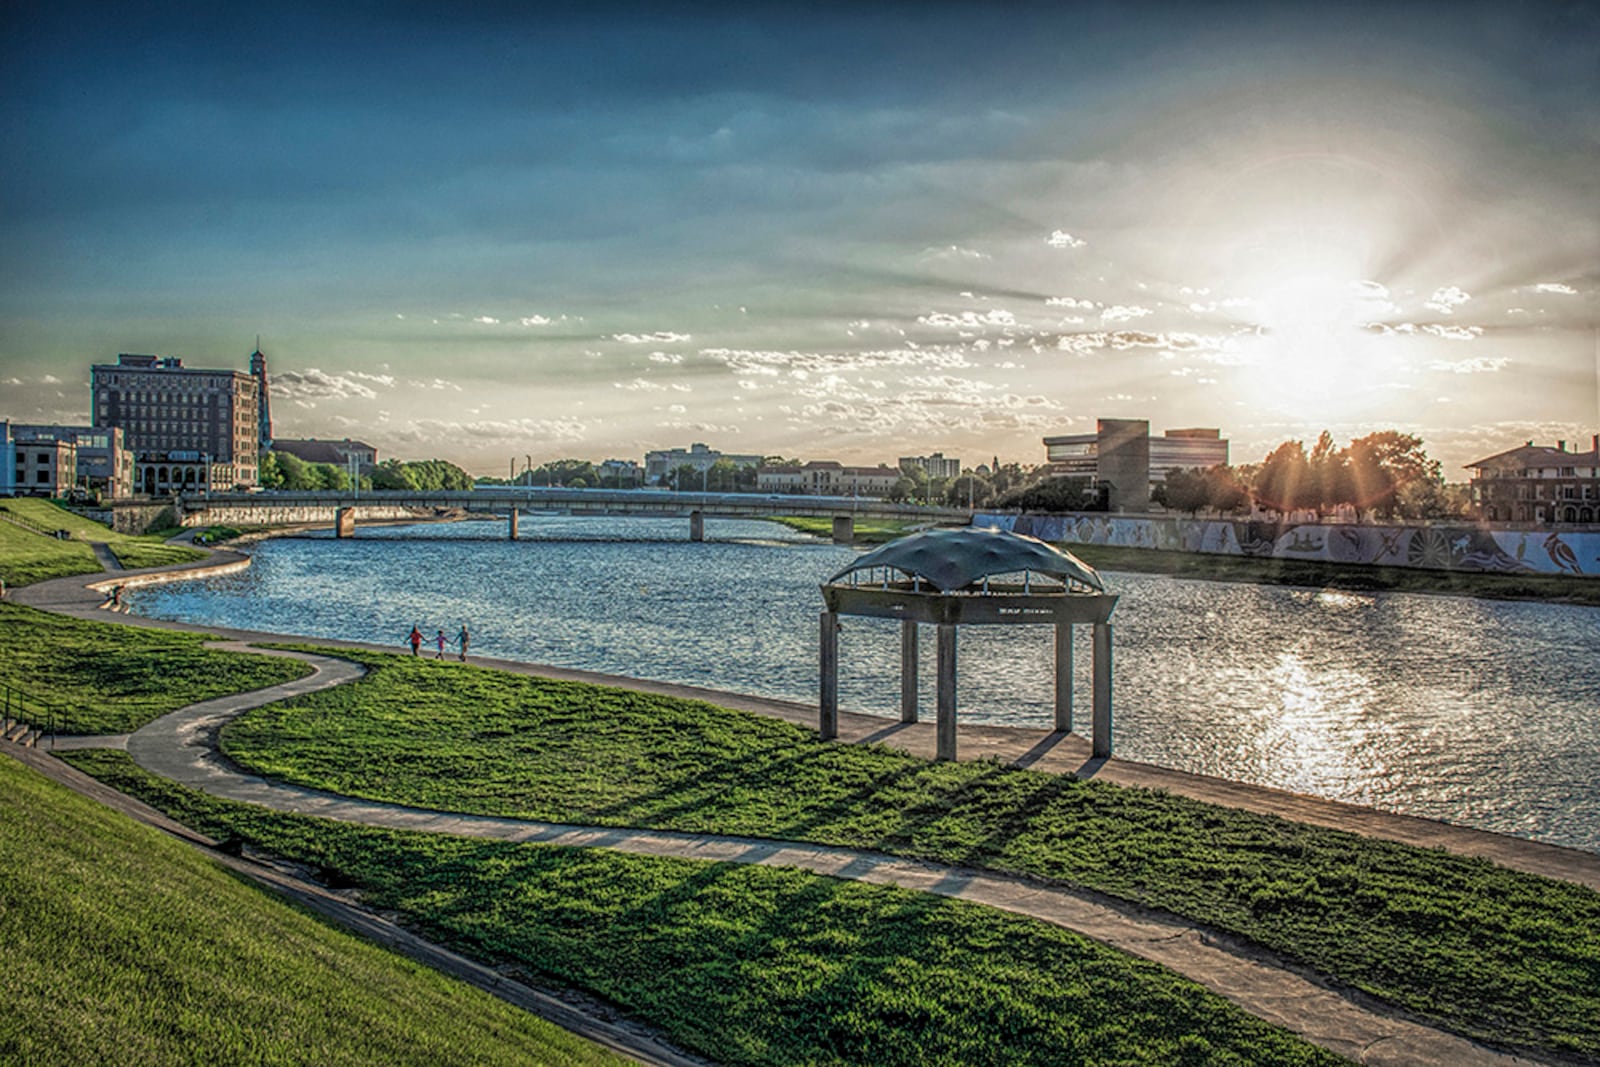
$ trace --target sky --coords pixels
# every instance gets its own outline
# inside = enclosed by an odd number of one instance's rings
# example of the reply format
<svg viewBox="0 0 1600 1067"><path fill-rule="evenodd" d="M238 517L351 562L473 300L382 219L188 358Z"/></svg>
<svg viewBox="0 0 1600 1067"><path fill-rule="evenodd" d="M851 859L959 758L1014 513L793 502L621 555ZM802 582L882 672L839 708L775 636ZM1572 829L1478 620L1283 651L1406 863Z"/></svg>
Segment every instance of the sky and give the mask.
<svg viewBox="0 0 1600 1067"><path fill-rule="evenodd" d="M277 437L357 437L400 459L447 458L483 475L560 457L623 458L700 441L727 452L874 463L939 451L967 462L1044 462L1043 436L1092 431L1097 417L1148 418L1153 428L1218 427L1238 464L1259 461L1278 441L1396 429L1417 434L1454 481L1466 463L1530 441L1587 448L1600 418L1600 2L1323 4L837 3L449 4L86 5L9 2L0 20L0 419L86 422L89 366L128 352L181 356L188 366L246 368L257 336L270 364Z"/></svg>

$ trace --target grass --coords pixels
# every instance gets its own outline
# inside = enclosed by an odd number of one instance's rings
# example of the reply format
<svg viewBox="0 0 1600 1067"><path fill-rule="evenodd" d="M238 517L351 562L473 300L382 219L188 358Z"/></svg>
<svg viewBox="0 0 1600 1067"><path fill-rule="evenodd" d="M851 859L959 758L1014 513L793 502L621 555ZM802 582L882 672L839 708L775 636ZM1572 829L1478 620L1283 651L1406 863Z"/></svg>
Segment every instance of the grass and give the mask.
<svg viewBox="0 0 1600 1067"><path fill-rule="evenodd" d="M55 709L57 731L64 733L102 734L127 732L188 703L277 684L311 673L309 666L298 661L203 649L206 636L84 621L0 602L0 680L28 697L20 709L13 703L12 716L47 727L46 709Z"/></svg>
<svg viewBox="0 0 1600 1067"><path fill-rule="evenodd" d="M6 998L0 1017L0 1062L33 1065L223 1063L411 1064L606 1064L623 1062L587 1042L485 994L327 925L227 873L195 850L79 796L8 759L0 758L0 983Z"/></svg>
<svg viewBox="0 0 1600 1067"><path fill-rule="evenodd" d="M932 764L880 747L822 744L806 729L702 703L375 654L339 652L371 668L362 681L249 713L223 730L225 751L252 771L345 794L420 806L569 822L666 828L839 844L1017 873L1100 891L1235 933L1321 974L1474 1037L1545 1052L1600 1055L1600 893L1469 859L1160 794L980 763Z"/></svg>
<svg viewBox="0 0 1600 1067"><path fill-rule="evenodd" d="M0 576L10 586L21 586L56 577L98 572L102 569L89 542L105 542L123 566L131 569L189 562L205 558L205 553L189 547L164 544L162 534L135 536L118 533L101 524L85 519L44 499L12 498L0 503L1 510L49 530L68 530L73 539L62 540L6 522L0 522Z"/></svg>
<svg viewBox="0 0 1600 1067"><path fill-rule="evenodd" d="M1253 557L1108 546L1062 543L1060 547L1098 569L1165 574L1185 578L1328 588L1366 592L1399 591L1505 599L1524 599L1600 606L1600 579L1557 575L1476 573Z"/></svg>
<svg viewBox="0 0 1600 1067"><path fill-rule="evenodd" d="M918 523L896 520L872 520L856 519L853 525L853 543L877 544L894 540L910 532ZM822 517L776 516L768 519L795 530L823 538L832 538L832 518Z"/></svg>
<svg viewBox="0 0 1600 1067"><path fill-rule="evenodd" d="M369 906L395 911L430 935L476 955L511 962L537 979L583 988L655 1024L678 1043L727 1064L850 1063L897 1064L1331 1064L1345 1062L1252 1017L1191 981L1057 927L978 906L893 888L835 880L797 871L447 837L339 824L210 798L146 774L119 751L73 753L74 764L202 829L314 865L336 883L358 887Z"/></svg>

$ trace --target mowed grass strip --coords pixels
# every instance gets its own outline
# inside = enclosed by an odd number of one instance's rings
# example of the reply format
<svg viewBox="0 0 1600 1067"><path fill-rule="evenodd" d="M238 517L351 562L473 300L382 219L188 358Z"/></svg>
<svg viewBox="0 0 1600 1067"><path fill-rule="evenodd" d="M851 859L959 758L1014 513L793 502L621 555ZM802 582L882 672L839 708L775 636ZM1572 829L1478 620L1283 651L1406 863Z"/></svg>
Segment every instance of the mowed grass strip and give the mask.
<svg viewBox="0 0 1600 1067"><path fill-rule="evenodd" d="M72 532L72 540L61 540L0 520L0 574L10 586L20 586L54 577L97 572L102 569L88 542L104 542L124 567L131 569L169 565L203 559L206 553L190 547L164 544L164 534L132 535L119 533L43 499L18 497L0 502L0 508L51 531L62 529Z"/></svg>
<svg viewBox="0 0 1600 1067"><path fill-rule="evenodd" d="M235 761L259 773L352 796L447 810L570 822L757 836L841 845L1009 872L1099 891L1240 935L1313 970L1467 1035L1516 1048L1600 1056L1600 893L1466 858L1146 791L981 763L933 764L883 747L824 744L800 727L698 702L401 657L341 652L370 666L360 682L251 712L223 729L223 747Z"/></svg>
<svg viewBox="0 0 1600 1067"><path fill-rule="evenodd" d="M147 774L120 751L70 753L74 765L212 835L237 837L259 848L318 867L329 880L359 887L368 906L394 910L432 936L479 956L513 963L536 978L602 996L660 1027L673 1041L727 1064L1019 1065L1024 1064L1330 1064L1346 1062L1242 1011L1192 981L1059 928L983 907L893 888L852 883L796 871L381 830L286 814L212 798Z"/></svg>
<svg viewBox="0 0 1600 1067"><path fill-rule="evenodd" d="M0 986L0 1062L36 1065L217 1063L414 1064L619 1064L624 1062L589 1043L479 991L338 930L235 878L184 844L93 803L8 759L0 758Z"/></svg>
<svg viewBox="0 0 1600 1067"><path fill-rule="evenodd" d="M853 525L853 540L857 543L885 543L905 535L916 524L909 521L856 519ZM825 539L832 538L832 517L777 516L768 519L791 529Z"/></svg>
<svg viewBox="0 0 1600 1067"><path fill-rule="evenodd" d="M14 718L43 719L42 709L56 709L58 733L106 734L130 731L178 707L232 693L254 690L305 676L313 669L302 661L203 649L206 636L79 620L14 604L0 603L0 680L26 693L27 701L12 708Z"/></svg>

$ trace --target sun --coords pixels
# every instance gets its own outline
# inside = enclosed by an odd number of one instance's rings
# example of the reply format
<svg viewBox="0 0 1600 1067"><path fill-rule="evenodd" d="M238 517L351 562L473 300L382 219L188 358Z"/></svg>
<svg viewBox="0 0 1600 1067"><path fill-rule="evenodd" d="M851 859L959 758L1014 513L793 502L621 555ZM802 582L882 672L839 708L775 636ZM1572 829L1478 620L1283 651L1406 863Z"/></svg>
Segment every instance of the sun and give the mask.
<svg viewBox="0 0 1600 1067"><path fill-rule="evenodd" d="M1305 269L1284 271L1262 281L1250 297L1256 330L1243 346L1246 358L1240 369L1242 391L1246 400L1282 416L1326 424L1358 417L1392 397L1394 381L1370 323L1383 317L1379 287L1347 271Z"/></svg>

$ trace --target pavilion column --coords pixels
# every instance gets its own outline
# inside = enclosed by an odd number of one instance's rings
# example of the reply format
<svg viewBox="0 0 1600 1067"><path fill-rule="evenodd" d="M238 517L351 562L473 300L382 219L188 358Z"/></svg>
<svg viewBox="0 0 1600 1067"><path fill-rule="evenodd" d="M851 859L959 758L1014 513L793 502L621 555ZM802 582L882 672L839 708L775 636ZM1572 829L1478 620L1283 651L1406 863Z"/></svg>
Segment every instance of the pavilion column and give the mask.
<svg viewBox="0 0 1600 1067"><path fill-rule="evenodd" d="M1070 734L1073 724L1073 657L1074 643L1073 628L1071 624L1058 622L1055 626L1055 731Z"/></svg>
<svg viewBox="0 0 1600 1067"><path fill-rule="evenodd" d="M516 507L513 506L510 510L508 528L508 532L509 540L516 541L519 537L519 513Z"/></svg>
<svg viewBox="0 0 1600 1067"><path fill-rule="evenodd" d="M831 611L824 611L820 617L819 714L819 734L821 740L834 740L838 734L838 640L839 624L838 615Z"/></svg>
<svg viewBox="0 0 1600 1067"><path fill-rule="evenodd" d="M953 623L938 623L937 628L937 686L936 759L954 761L957 757L956 725L957 657L957 626Z"/></svg>
<svg viewBox="0 0 1600 1067"><path fill-rule="evenodd" d="M919 689L918 670L919 664L918 625L914 620L904 619L901 623L901 683L900 718L902 723L914 723L918 721L918 707Z"/></svg>
<svg viewBox="0 0 1600 1067"><path fill-rule="evenodd" d="M1095 622L1093 632L1093 722L1092 755L1097 758L1110 757L1112 753L1112 625L1108 622Z"/></svg>
<svg viewBox="0 0 1600 1067"><path fill-rule="evenodd" d="M690 511L690 541L695 542L704 542L704 514L699 511Z"/></svg>

